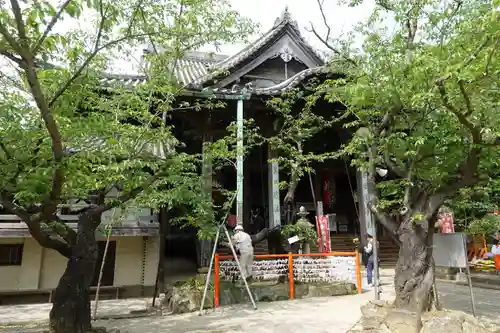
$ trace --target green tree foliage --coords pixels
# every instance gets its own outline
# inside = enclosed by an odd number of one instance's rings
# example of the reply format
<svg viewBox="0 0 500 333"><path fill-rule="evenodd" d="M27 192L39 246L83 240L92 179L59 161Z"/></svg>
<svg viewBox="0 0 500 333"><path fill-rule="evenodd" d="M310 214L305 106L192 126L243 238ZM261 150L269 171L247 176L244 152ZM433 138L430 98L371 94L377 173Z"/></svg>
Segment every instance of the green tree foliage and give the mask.
<svg viewBox="0 0 500 333"><path fill-rule="evenodd" d="M466 230L469 234L474 235L486 235L489 242L489 237L495 235L500 229L500 216L496 214L487 213L482 217L474 220L468 225Z"/></svg>
<svg viewBox="0 0 500 333"><path fill-rule="evenodd" d="M85 198L91 193L119 184L125 194L114 205L135 197L139 203L155 206L190 201L198 178L195 157L176 152L175 148L179 143L162 120L162 114L175 111L175 99L185 88L176 83L172 70L187 51L205 45L237 41L252 31L253 25L228 8L225 1L157 1L121 2L91 1L85 2L67 1L55 8L49 1L20 7L15 0L11 7L3 9L0 18L0 53L16 68L12 72L6 65L2 69L1 119L2 201L5 207L19 213L36 204L45 203L56 204L72 197ZM119 86L100 88L100 79L106 70L115 66L118 54L142 44L149 43L163 51L150 55L145 70L148 80L132 90ZM85 30L75 24L90 17ZM45 219L56 211L52 208L37 219ZM55 28L65 24L75 25L74 29ZM172 190L151 192L165 186ZM212 104L198 107L219 106Z"/></svg>
<svg viewBox="0 0 500 333"><path fill-rule="evenodd" d="M334 116L330 117L325 117L317 113L314 107L322 94L318 91L318 80L312 79L303 89L295 88L284 92L281 96L269 100L268 104L272 109L276 118L274 135L263 139L268 142L270 148L276 152L276 157L271 160L277 162L281 170L290 175L289 181L282 181L280 185L288 188L284 201L288 203L293 203L296 186L304 176L310 176L314 171L313 165L338 156L337 152L320 152L307 149L308 143L310 147L311 140L324 131L331 128L339 119ZM314 192L312 186L310 190Z"/></svg>
<svg viewBox="0 0 500 333"><path fill-rule="evenodd" d="M147 1L66 0L57 5L52 1L19 2L12 0L8 4L3 1L0 13L0 54L2 58L0 104L0 205L26 222L31 234L41 246L54 249L69 259L66 271L54 297L54 307L51 313L51 328L57 332L87 332L90 327L88 294L90 279L77 272L92 273L97 255L93 233L101 221L101 213L126 203L142 206L156 207L167 204L171 207L182 205L188 207L193 215L203 215L210 207L203 193L199 175L200 157L180 153L177 149L180 144L164 121L177 108L187 108L176 101L186 87L177 82L174 73L186 52L208 44L232 43L242 39L254 29L254 25L230 8L228 1L198 0ZM144 44L151 44L155 51L145 57L146 66L140 69L147 80L135 80L131 87L118 84L102 86L103 73L114 71L133 58L122 56ZM68 227L57 216L60 205L76 198L90 201L91 205L80 212L77 232ZM221 104L207 100L204 104L195 103L191 109L214 108ZM112 188L120 188L120 194L114 197L107 195ZM46 225L56 226L51 231L42 227ZM203 220L191 219L191 223L196 224ZM53 232L62 237L53 237Z"/></svg>
<svg viewBox="0 0 500 333"><path fill-rule="evenodd" d="M491 178L488 182L474 186L461 189L456 196L446 202L447 205L451 207L454 213L455 225L461 230L467 230L471 222L482 218L487 214L500 210L500 184L498 179L496 176Z"/></svg>
<svg viewBox="0 0 500 333"><path fill-rule="evenodd" d="M353 163L369 171L373 178L375 166L388 167L398 178L400 206L408 210L426 211L426 221L446 198L455 195L459 189L479 182L494 172L498 166L496 138L498 99L497 58L495 54L498 47L498 11L490 1L451 1L444 4L428 1L389 1L378 3L370 20L357 30L364 41L360 52L353 51L352 41L324 41L337 53L330 63L331 68L343 70L346 79L327 82L327 99L345 102L348 111L356 119L347 126L366 128L363 135L356 136L343 150L353 157ZM385 27L389 24L388 17L396 23L393 32Z"/></svg>
<svg viewBox="0 0 500 333"><path fill-rule="evenodd" d="M321 35L313 24L311 30L332 53L327 66L332 73L344 73L344 78L328 80L318 88L328 101L344 103L346 110L344 126L357 133L339 152L339 156L349 156L353 165L368 172L370 182L375 183L376 167L389 168L391 179L380 184L374 201L368 205L379 221L401 244L395 282L397 307L422 310L426 308L434 275L433 267L428 245L431 237L437 210L448 199L455 197L459 190L488 182L497 171L499 163L499 76L500 14L498 1L472 0L455 1L405 0L376 1L372 15L345 38L337 39L330 35L327 12L323 11L322 1L317 0L327 28L327 35ZM363 1L342 1L349 6L357 6Z"/></svg>

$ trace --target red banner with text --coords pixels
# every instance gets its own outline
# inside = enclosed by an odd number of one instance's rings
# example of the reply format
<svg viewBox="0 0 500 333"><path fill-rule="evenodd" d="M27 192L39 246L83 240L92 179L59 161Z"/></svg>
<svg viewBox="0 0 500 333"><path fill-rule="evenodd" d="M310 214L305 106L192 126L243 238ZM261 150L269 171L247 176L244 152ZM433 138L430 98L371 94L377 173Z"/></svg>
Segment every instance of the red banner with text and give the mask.
<svg viewBox="0 0 500 333"><path fill-rule="evenodd" d="M328 216L316 216L316 223L319 242L318 240L318 247L321 252L326 253L331 252L331 242L329 226L329 221Z"/></svg>
<svg viewBox="0 0 500 333"><path fill-rule="evenodd" d="M441 226L441 233L453 233L455 232L454 227L453 215L451 214L442 214L439 218L439 222Z"/></svg>

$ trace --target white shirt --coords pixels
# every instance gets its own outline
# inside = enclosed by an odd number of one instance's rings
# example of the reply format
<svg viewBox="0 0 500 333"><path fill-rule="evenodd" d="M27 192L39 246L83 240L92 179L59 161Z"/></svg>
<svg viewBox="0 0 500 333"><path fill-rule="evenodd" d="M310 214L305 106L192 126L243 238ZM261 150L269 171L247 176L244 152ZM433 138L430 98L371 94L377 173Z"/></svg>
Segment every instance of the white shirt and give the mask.
<svg viewBox="0 0 500 333"><path fill-rule="evenodd" d="M233 242L234 240L236 246L240 252L241 253L246 253L253 252L253 249L251 237L247 233L243 231L240 231L235 233L233 237Z"/></svg>
<svg viewBox="0 0 500 333"><path fill-rule="evenodd" d="M370 254L373 250L373 246L372 242L368 242L367 246L364 247L365 252L368 254Z"/></svg>
<svg viewBox="0 0 500 333"><path fill-rule="evenodd" d="M496 245L493 245L491 251L492 254L495 255L500 255L500 246Z"/></svg>

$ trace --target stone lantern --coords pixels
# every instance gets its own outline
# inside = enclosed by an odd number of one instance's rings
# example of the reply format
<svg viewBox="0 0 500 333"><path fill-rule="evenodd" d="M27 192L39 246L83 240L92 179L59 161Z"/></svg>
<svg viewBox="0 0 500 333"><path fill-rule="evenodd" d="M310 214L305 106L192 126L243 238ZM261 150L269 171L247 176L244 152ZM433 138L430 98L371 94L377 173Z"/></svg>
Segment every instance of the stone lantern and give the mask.
<svg viewBox="0 0 500 333"><path fill-rule="evenodd" d="M310 247L311 235L315 234L314 227L309 221L306 217L309 213L304 206L301 206L297 214L299 218L295 224L298 231L298 235L300 239L299 242L300 246L299 253L311 253Z"/></svg>

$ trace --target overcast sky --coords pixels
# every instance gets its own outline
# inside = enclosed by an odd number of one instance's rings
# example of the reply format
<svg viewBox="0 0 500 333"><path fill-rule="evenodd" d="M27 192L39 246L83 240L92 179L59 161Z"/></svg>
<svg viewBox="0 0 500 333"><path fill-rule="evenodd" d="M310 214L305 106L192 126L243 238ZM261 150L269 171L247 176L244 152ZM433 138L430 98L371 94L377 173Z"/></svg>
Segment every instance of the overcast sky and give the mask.
<svg viewBox="0 0 500 333"><path fill-rule="evenodd" d="M317 4L316 0L231 0L233 7L244 15L259 23L261 27L261 34L271 28L276 17L280 16L287 5L288 9L292 16L297 22L304 36L312 46L319 49L323 48L320 42L309 32L305 29L310 27L310 22L313 22L317 30L324 34L326 32L322 17ZM363 20L369 16L373 8L373 1L367 1L362 5L355 8L349 8L344 5L338 5L338 0L323 0L325 12L332 30L331 36L339 36L343 33L351 30L353 25ZM221 51L226 54L232 54L238 51L241 45L237 46L225 46Z"/></svg>
<svg viewBox="0 0 500 333"><path fill-rule="evenodd" d="M319 50L325 49L312 33L307 31L310 27L310 22L313 22L315 28L321 35L325 35L326 29L316 0L230 0L234 8L245 16L260 24L260 35L273 27L276 18L279 17L286 7L291 14L293 19L296 20L301 31L306 40L315 48ZM366 19L370 14L373 8L374 0L365 0L365 3L354 8L350 8L344 5L339 5L337 0L323 0L325 13L331 28L331 36L335 38L346 32L350 31L355 24ZM139 69L140 60L142 53L142 49L136 50L129 50L133 54L123 55L125 59L118 59L113 64L112 72L127 73L136 73ZM239 51L245 44L225 45L220 49L219 53L230 55ZM54 28L53 32L66 31L68 22L62 24L60 22ZM84 18L78 23L69 23L70 26L85 28ZM212 46L208 46L201 49L204 51L216 51ZM0 59L0 68L5 69L5 59ZM55 3L59 3L59 0L50 0Z"/></svg>

